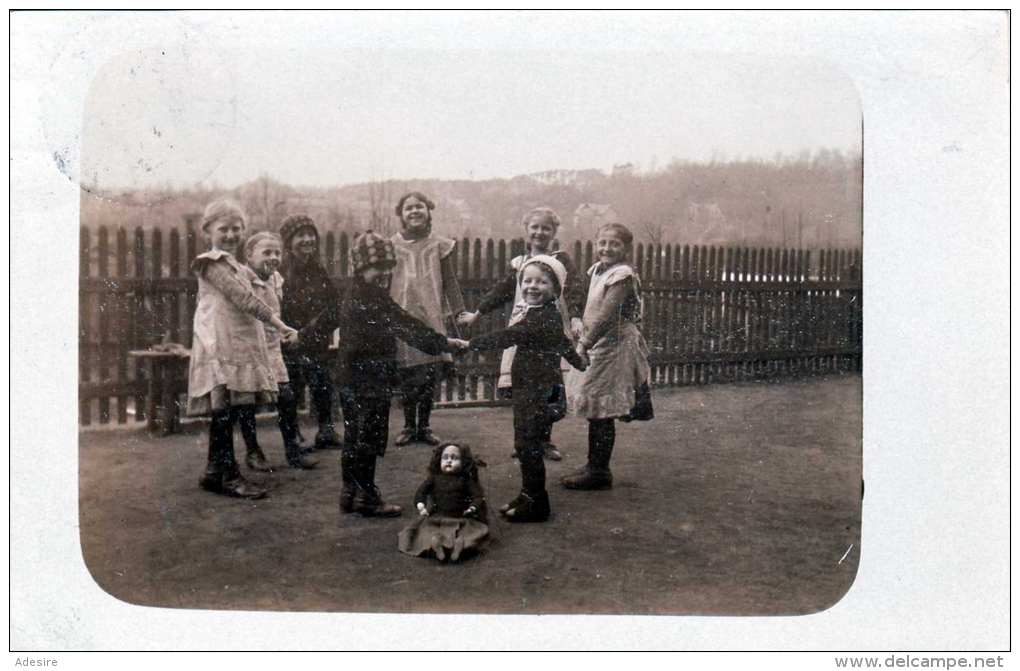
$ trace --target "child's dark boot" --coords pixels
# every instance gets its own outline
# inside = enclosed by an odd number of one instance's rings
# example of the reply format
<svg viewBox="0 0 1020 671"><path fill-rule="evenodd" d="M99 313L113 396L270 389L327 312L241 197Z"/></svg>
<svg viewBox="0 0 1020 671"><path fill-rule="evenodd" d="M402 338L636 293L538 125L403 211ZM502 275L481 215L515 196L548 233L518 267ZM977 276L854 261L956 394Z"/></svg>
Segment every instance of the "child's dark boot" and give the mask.
<svg viewBox="0 0 1020 671"><path fill-rule="evenodd" d="M550 443L544 443L544 456L548 459L554 461L561 461L563 458L562 454L554 444Z"/></svg>
<svg viewBox="0 0 1020 671"><path fill-rule="evenodd" d="M315 459L302 452L299 446L294 442L289 442L285 444L286 459L289 466L293 468L308 470L316 468L319 462Z"/></svg>
<svg viewBox="0 0 1020 671"><path fill-rule="evenodd" d="M336 432L331 420L329 423L321 424L314 443L314 449L319 450L329 450L340 449L342 446L342 442Z"/></svg>
<svg viewBox="0 0 1020 671"><path fill-rule="evenodd" d="M224 476L222 487L222 493L234 497L249 499L260 499L265 497L268 493L267 489L246 480L239 472L230 477Z"/></svg>
<svg viewBox="0 0 1020 671"><path fill-rule="evenodd" d="M524 446L520 451L520 463L522 478L522 492L508 508L503 514L509 522L543 522L549 519L550 513L550 505L547 491L545 489L545 467L543 459L543 444L535 442Z"/></svg>
<svg viewBox="0 0 1020 671"><path fill-rule="evenodd" d="M278 423L284 443L285 455L288 465L295 468L308 469L316 468L318 461L307 456L298 441L299 432L298 427L296 398L289 384L283 383L280 387L277 405L278 409Z"/></svg>
<svg viewBox="0 0 1020 671"><path fill-rule="evenodd" d="M223 479L222 474L216 466L210 463L207 467L206 471L200 479L199 483L201 488L207 491L218 494L222 493L222 485Z"/></svg>
<svg viewBox="0 0 1020 671"><path fill-rule="evenodd" d="M526 498L528 498L526 494L522 491L514 499L500 507L499 512L503 514L507 513L509 510L514 509L523 504Z"/></svg>
<svg viewBox="0 0 1020 671"><path fill-rule="evenodd" d="M435 436L430 426L430 418L433 402L432 395L424 395L418 400L417 407L417 440L430 446L435 447L441 444L440 439Z"/></svg>
<svg viewBox="0 0 1020 671"><path fill-rule="evenodd" d="M354 497L352 507L353 511L358 513L365 517L396 517L402 515L402 508L397 505L387 503L383 500L377 487L372 486L360 488Z"/></svg>
<svg viewBox="0 0 1020 671"><path fill-rule="evenodd" d="M561 483L566 489L581 490L600 490L611 489L613 480L612 474L608 469L604 470L599 470L593 469L590 463L579 471L573 474L565 476L561 479Z"/></svg>
<svg viewBox="0 0 1020 671"><path fill-rule="evenodd" d="M532 494L522 492L515 507L509 508L504 514L507 521L515 523L535 523L548 521L551 513L551 509L547 491L543 491Z"/></svg>
<svg viewBox="0 0 1020 671"><path fill-rule="evenodd" d="M300 425L296 423L296 442L303 453L309 454L315 451L314 443L310 443L306 437L302 433L300 429Z"/></svg>
<svg viewBox="0 0 1020 671"><path fill-rule="evenodd" d="M273 468L268 462L258 443L253 446L247 446L247 452L245 462L247 467L251 470L262 472L272 472Z"/></svg>
<svg viewBox="0 0 1020 671"><path fill-rule="evenodd" d="M417 438L417 404L405 395L402 402L405 419L405 423L401 432L395 440L395 445L400 446L404 446L414 442Z"/></svg>
<svg viewBox="0 0 1020 671"><path fill-rule="evenodd" d="M242 477L234 456L233 443L233 425L237 417L236 411L222 410L213 413L209 432L209 450L207 468L200 481L201 488L214 493L230 496L253 499L265 497L267 490L249 482Z"/></svg>
<svg viewBox="0 0 1020 671"><path fill-rule="evenodd" d="M317 416L318 430L314 443L315 449L320 450L333 450L342 448L342 442L336 432L333 419L332 394L326 389L317 386L312 389L312 402Z"/></svg>
<svg viewBox="0 0 1020 671"><path fill-rule="evenodd" d="M376 456L362 454L357 456L355 476L358 488L352 503L352 511L360 514L365 517L394 517L402 515L402 508L397 505L385 503L374 481Z"/></svg>
<svg viewBox="0 0 1020 671"><path fill-rule="evenodd" d="M573 474L561 478L561 483L566 489L583 490L603 490L612 488L613 478L609 467L615 440L615 425L612 419L589 420L589 428L588 439L589 445L588 462L584 468Z"/></svg>
<svg viewBox="0 0 1020 671"><path fill-rule="evenodd" d="M262 472L272 472L272 468L268 462L257 440L257 426L254 406L244 406L237 409L236 414L246 448L245 464L251 470Z"/></svg>
<svg viewBox="0 0 1020 671"><path fill-rule="evenodd" d="M341 512L346 514L354 512L354 500L358 491L358 487L356 479L356 458L353 453L346 450L341 455L341 464L342 486L339 504Z"/></svg>

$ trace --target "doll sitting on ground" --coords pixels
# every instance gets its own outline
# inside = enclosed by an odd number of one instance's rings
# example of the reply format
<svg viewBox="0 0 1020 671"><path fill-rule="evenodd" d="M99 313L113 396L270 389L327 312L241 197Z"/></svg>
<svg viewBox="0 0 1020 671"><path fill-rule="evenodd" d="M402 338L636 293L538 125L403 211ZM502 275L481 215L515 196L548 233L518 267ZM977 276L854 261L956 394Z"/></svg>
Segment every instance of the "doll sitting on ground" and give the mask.
<svg viewBox="0 0 1020 671"><path fill-rule="evenodd" d="M398 537L398 548L402 553L422 557L434 557L439 560L457 561L469 554L479 551L488 537L487 510L484 494L478 478L478 463L474 458L469 447L447 442L436 448L430 462L427 477L414 495L419 517L413 524L401 531Z"/></svg>

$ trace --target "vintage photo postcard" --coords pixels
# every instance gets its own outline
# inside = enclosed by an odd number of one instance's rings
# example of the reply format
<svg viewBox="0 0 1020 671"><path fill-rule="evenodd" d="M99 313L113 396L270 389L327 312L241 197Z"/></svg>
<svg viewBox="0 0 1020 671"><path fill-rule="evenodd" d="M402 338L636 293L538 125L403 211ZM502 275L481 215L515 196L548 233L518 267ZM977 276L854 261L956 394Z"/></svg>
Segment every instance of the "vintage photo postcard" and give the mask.
<svg viewBox="0 0 1020 671"><path fill-rule="evenodd" d="M49 168L76 191L64 283L76 289L74 448L63 451L76 470L77 533L83 571L123 609L419 615L810 616L832 608L849 593L870 548L863 542L866 291L865 179L871 159L870 120L855 77L834 59L800 49L732 49L718 39L675 49L621 48L605 17L586 13L398 14L189 12L14 14L15 34L61 33L48 67L82 75L78 108L58 86L40 86L39 105L76 122L41 121ZM573 24L570 46L492 40L500 16L516 28L534 22L539 33ZM663 15L721 27L725 15ZM620 30L655 30L620 16Z"/></svg>

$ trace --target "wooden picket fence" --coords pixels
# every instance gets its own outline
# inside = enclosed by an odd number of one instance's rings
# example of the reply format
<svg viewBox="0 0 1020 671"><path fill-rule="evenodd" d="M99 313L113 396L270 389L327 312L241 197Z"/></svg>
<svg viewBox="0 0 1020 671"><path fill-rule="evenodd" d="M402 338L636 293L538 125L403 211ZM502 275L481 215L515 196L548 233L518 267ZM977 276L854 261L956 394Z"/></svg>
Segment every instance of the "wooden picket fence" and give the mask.
<svg viewBox="0 0 1020 671"><path fill-rule="evenodd" d="M643 331L650 347L654 385L683 385L860 370L862 325L861 250L807 250L636 244L633 258L642 282L644 305ZM145 420L147 388L141 363L127 354L164 340L189 345L198 284L188 270L189 263L203 248L191 222L177 230L80 229L79 378L80 425L129 424ZM506 271L511 258L524 250L523 240L462 239L457 245L456 266L468 309ZM495 385L499 357L492 353L458 358L455 375L438 391L441 404L495 404ZM349 275L349 235L328 232L321 246L322 260L330 275L340 282ZM592 242L573 244L571 254L578 268L588 268L594 260ZM502 311L485 316L472 332L481 333L505 325L510 305Z"/></svg>

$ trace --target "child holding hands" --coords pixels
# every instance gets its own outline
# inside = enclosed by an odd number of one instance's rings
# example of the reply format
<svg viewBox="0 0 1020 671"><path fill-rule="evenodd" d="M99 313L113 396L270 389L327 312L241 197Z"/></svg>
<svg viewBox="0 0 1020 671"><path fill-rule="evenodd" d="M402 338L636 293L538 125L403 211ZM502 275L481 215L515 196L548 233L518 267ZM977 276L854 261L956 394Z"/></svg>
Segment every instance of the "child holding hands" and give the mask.
<svg viewBox="0 0 1020 671"><path fill-rule="evenodd" d="M215 493L244 498L262 498L266 493L265 489L244 479L235 458L233 444L233 427L242 414L254 414L255 405L275 402L278 385L269 360L264 323L272 325L285 341L292 339L297 332L283 323L270 307L255 294L252 283L258 276L235 258L244 239L245 215L237 204L228 200L217 200L207 206L202 219L202 230L212 249L196 257L191 267L198 279L198 299L194 318L193 339L189 368L188 413L192 415L211 414L208 457L206 471L199 484L202 488Z"/></svg>
<svg viewBox="0 0 1020 671"><path fill-rule="evenodd" d="M609 223L600 228L597 234L596 249L599 261L588 270L589 284L583 320L583 331L577 345L577 353L590 359L590 367L585 371L567 377L568 404L573 412L588 419L588 460L584 468L561 479L562 485L569 489L596 490L612 488L612 476L609 466L615 443L615 419L630 419L639 388L647 391L650 375L647 345L638 327L641 318L640 279L628 261L632 250L633 237L629 229L620 223Z"/></svg>
<svg viewBox="0 0 1020 671"><path fill-rule="evenodd" d="M480 316L498 309L508 302L515 305L507 325L512 325L521 319L524 310L520 282L523 265L529 258L540 255L548 255L560 262L566 271L562 294L556 301L567 333L577 337L581 330L581 316L584 305L583 287L577 280L577 274L571 258L564 250L552 250L561 221L555 211L547 207L537 207L525 214L522 223L527 241L527 250L525 254L514 257L505 276L482 297L476 311L472 313L464 312L457 320L458 325L471 327ZM516 348L508 348L503 352L497 388L504 396L510 396L512 388L511 371ZM544 436L545 457L556 461L562 460L562 455L552 443L551 434Z"/></svg>
<svg viewBox="0 0 1020 671"><path fill-rule="evenodd" d="M552 423L563 417L565 410L560 359L565 358L574 367L583 370L587 365L564 332L562 317L556 305L566 278L566 269L557 259L546 255L538 255L523 262L521 270L521 318L505 329L474 338L470 341L468 348L475 351L498 350L513 346L517 347L512 372L514 423L514 444L520 460L523 488L518 496L499 510L510 522L544 522L550 516L550 504L545 485L544 442Z"/></svg>
<svg viewBox="0 0 1020 671"><path fill-rule="evenodd" d="M350 254L353 276L345 292L343 301L322 316L324 328L330 330L342 326L337 377L343 414L345 433L341 455L342 488L340 498L340 510L345 513L357 512L364 516L400 516L402 507L384 502L375 482L376 460L386 452L390 405L394 387L398 385L397 341L402 341L423 352L434 355L461 350L467 342L445 337L409 314L392 299L389 291L396 259L392 242L369 231L355 238Z"/></svg>
<svg viewBox="0 0 1020 671"><path fill-rule="evenodd" d="M277 408L278 412L278 423L283 440L286 460L290 467L302 469L316 468L317 461L302 454L298 440L297 399L289 381L288 370L283 358L280 333L268 324L265 328L269 362L278 386ZM278 270L282 260L282 242L280 237L273 233L264 231L253 234L244 245L246 263L258 276L252 280L253 292L267 304L275 315L280 315L284 281ZM249 425L242 420L242 431L248 452L246 464L254 470L267 471L271 470L257 441L254 416Z"/></svg>

